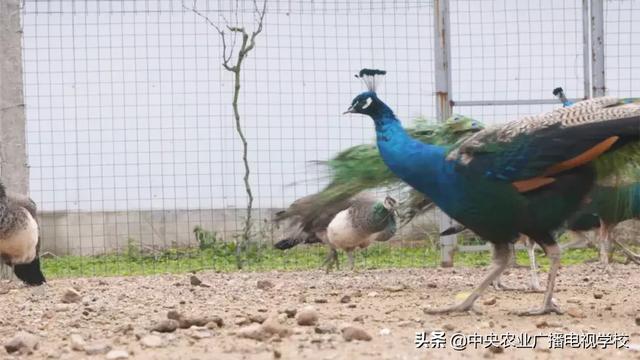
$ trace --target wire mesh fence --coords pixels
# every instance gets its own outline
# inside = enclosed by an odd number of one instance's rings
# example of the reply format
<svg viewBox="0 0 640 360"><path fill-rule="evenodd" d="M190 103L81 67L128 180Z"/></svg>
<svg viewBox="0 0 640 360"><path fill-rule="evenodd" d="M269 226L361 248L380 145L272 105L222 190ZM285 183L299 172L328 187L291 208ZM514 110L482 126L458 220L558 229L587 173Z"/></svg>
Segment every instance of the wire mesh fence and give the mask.
<svg viewBox="0 0 640 360"><path fill-rule="evenodd" d="M243 145L236 128L233 105L235 75L223 66L225 49L237 52L243 39L227 29L226 44L215 27L230 25L256 31L261 1L148 0L138 1L57 0L48 2L25 0L22 8L24 81L31 196L39 204L44 253L53 255L50 271L63 275L233 268L234 245L242 235L248 198L244 181ZM249 183L254 197L251 238L261 245L243 255L248 265L270 264L278 268L318 266L324 248L314 247L284 254L270 248L284 233L271 222L274 213L302 196L318 191L328 183L327 168L318 164L350 146L372 142L374 134L368 119L340 116L363 87L352 75L362 67L382 68L390 72L380 93L407 125L416 117L435 117L433 49L434 3L421 1L268 1L262 30L242 66L238 110L248 146ZM528 1L451 2L453 96L456 111L491 124L554 108L555 104L472 105L473 101L552 99L551 90L561 85L571 97L584 98L585 64L583 1ZM632 19L640 10L640 0L606 2L607 86L613 94L630 95L639 89L632 63L640 57L640 44L634 38L640 31ZM361 261L417 266L438 264L435 254L428 251L437 235L436 214L430 213L383 247L393 249L395 256L376 256L377 249L367 251ZM433 242L412 241L429 237Z"/></svg>

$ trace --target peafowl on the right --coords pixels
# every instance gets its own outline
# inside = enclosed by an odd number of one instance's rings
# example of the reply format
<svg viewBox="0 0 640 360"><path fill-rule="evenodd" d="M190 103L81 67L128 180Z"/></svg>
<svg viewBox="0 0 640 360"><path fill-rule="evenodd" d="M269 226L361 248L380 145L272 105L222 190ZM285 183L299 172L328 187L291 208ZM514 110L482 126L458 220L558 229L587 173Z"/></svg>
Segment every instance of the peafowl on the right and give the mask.
<svg viewBox="0 0 640 360"><path fill-rule="evenodd" d="M475 302L485 290L508 266L514 241L522 234L527 235L543 248L551 262L544 299L541 308L523 312L522 315L538 315L552 312L563 313L553 299L555 280L560 264L560 249L552 233L583 205L596 180L612 176L629 163L640 160L640 104L609 97L586 100L569 107L560 108L537 116L531 116L483 130L450 147L424 144L409 136L390 107L381 100L375 91L375 77L385 75L385 71L364 69L357 75L364 80L368 90L355 97L346 112L367 115L372 119L375 126L379 151L385 163L391 171L414 188L426 195L442 210L458 222L494 245L494 265L489 274L462 303L443 309L429 309L427 313L445 313L471 310Z"/></svg>

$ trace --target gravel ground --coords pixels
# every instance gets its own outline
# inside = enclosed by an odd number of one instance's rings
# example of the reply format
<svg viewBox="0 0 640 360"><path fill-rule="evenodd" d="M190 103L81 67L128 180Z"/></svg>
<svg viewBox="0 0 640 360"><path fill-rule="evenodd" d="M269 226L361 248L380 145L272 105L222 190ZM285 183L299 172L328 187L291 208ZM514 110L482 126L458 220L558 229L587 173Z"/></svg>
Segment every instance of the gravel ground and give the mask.
<svg viewBox="0 0 640 360"><path fill-rule="evenodd" d="M497 292L491 289L476 303L483 314L427 315L422 311L425 307L449 304L456 301L485 275L486 269L414 269L324 273L319 271L307 272L223 273L203 272L196 274L146 276L142 277L69 279L51 281L46 288L32 289L5 282L0 284L0 326L0 358L60 359L365 359L515 358L526 359L581 359L585 357L615 359L640 359L640 266L613 264L608 275L599 265L587 264L562 268L558 279L556 299L568 314L533 317L519 317L509 313L541 304L543 294L520 291ZM453 350L448 342L445 349L415 348L416 332L425 332L428 338L439 330L445 331L448 337L455 333L503 334L596 333L623 333L629 336L629 349L580 349L548 350L548 339L541 338L535 350L506 347ZM509 285L524 285L528 277L526 268L511 269L504 279Z"/></svg>

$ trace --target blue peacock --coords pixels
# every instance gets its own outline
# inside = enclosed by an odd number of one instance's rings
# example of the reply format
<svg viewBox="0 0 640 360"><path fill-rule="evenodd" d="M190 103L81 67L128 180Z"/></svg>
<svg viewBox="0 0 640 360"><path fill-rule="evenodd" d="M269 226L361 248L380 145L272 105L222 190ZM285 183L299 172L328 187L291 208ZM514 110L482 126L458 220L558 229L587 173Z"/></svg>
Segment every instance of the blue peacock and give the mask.
<svg viewBox="0 0 640 360"><path fill-rule="evenodd" d="M532 116L483 130L452 146L427 145L409 137L392 110L377 96L374 86L376 77L386 74L381 70L362 69L358 75L368 87L367 91L355 97L346 112L367 115L374 120L378 148L382 158L391 171L404 181L433 200L435 204L451 217L491 243L494 247L493 266L488 275L462 303L442 309L429 309L428 313L443 313L472 310L473 305L483 292L508 266L513 242L522 234L527 235L543 248L550 261L548 279L542 307L520 313L525 316L562 312L553 299L555 280L560 264L560 250L552 232L558 228L582 205L597 179L612 175L629 161L636 161L640 156L640 105L609 97L588 100L536 116Z"/></svg>

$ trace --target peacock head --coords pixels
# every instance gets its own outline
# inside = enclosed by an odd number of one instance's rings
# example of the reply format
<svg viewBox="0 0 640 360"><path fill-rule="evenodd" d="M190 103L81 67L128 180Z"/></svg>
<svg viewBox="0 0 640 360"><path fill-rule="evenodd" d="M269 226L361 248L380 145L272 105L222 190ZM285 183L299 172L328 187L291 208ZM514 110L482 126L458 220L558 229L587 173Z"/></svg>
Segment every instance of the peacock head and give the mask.
<svg viewBox="0 0 640 360"><path fill-rule="evenodd" d="M375 92L371 91L366 92L362 93L354 98L350 107L342 114L355 113L362 114L366 115L373 116L377 114L386 106L377 96Z"/></svg>
<svg viewBox="0 0 640 360"><path fill-rule="evenodd" d="M381 114L389 108L377 97L376 90L376 83L379 78L386 74L386 71L374 69L362 69L355 77L361 79L367 88L367 90L354 98L351 105L343 114L352 113L357 113L374 117Z"/></svg>

